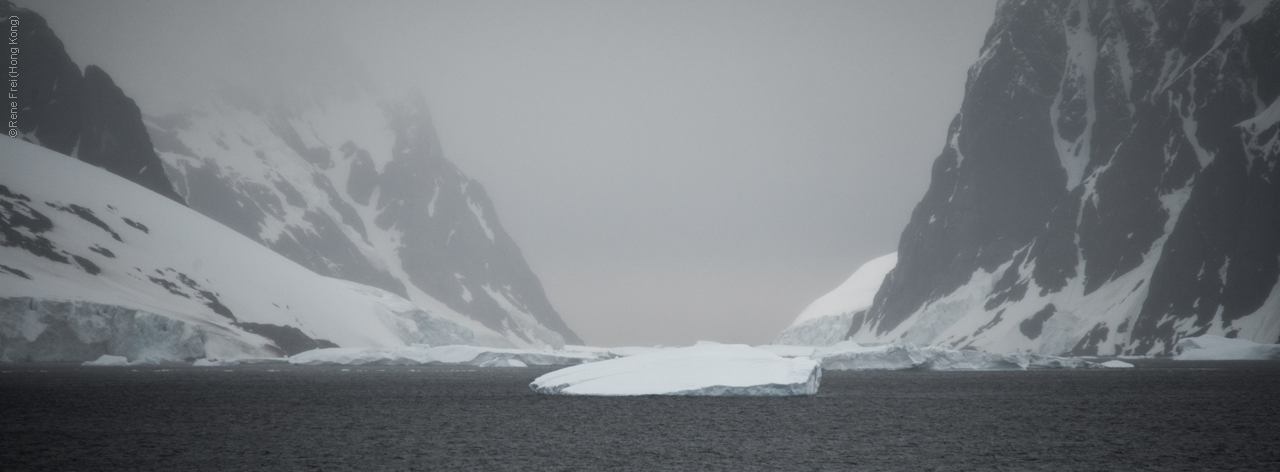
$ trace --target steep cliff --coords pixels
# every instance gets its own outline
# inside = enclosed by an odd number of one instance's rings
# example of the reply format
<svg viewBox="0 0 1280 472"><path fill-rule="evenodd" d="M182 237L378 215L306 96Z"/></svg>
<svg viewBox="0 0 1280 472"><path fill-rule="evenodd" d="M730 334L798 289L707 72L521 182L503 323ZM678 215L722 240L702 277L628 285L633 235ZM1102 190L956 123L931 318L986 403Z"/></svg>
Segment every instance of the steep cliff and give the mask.
<svg viewBox="0 0 1280 472"><path fill-rule="evenodd" d="M19 138L105 169L178 202L182 201L170 184L144 125L139 108L112 80L101 68L91 65L82 71L69 57L63 45L41 16L29 10L17 8L7 0L0 4L0 16L17 23L17 37L13 39L17 49L16 83L17 123Z"/></svg>
<svg viewBox="0 0 1280 472"><path fill-rule="evenodd" d="M1163 2L1159 1L1002 1L977 62L970 69L962 108L951 124L944 149L933 165L930 187L901 236L898 264L888 275L864 321L851 326L848 334L857 341L893 341L1051 354L1169 354L1179 338L1209 333L1272 343L1280 336L1280 168L1280 4L1267 1Z"/></svg>

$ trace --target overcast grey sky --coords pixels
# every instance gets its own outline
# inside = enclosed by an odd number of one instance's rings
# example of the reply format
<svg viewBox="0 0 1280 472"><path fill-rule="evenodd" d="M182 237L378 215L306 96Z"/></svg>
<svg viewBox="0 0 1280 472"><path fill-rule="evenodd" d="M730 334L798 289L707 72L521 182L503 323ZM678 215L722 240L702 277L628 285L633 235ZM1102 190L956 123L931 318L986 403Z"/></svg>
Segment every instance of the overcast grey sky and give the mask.
<svg viewBox="0 0 1280 472"><path fill-rule="evenodd" d="M863 262L893 251L913 207L927 188L931 161L941 150L949 121L959 109L966 74L993 19L995 0L877 1L639 1L259 2L22 0L17 3L45 15L77 64L100 64L148 114L166 113L226 82L282 87L354 78L373 82L388 97L416 87L427 97L447 157L488 189L499 215L569 325L591 345L681 345L702 339L757 344L770 342L810 302L838 285Z"/></svg>

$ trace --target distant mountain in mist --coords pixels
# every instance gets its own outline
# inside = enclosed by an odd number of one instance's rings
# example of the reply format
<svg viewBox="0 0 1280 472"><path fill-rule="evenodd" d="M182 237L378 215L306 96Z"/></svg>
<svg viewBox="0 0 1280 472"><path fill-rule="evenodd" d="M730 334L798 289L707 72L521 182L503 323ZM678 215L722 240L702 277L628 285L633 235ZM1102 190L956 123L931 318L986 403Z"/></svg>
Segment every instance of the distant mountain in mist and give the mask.
<svg viewBox="0 0 1280 472"><path fill-rule="evenodd" d="M505 233L483 188L445 159L421 96L389 101L352 91L302 101L254 100L240 94L187 113L147 119L101 69L90 66L81 74L43 18L5 2L4 13L20 17L23 51L20 139L6 143L5 180L0 209L0 348L10 359L74 360L102 353L152 353L166 359L197 357L206 340L218 338L214 352L229 355L273 355L324 345L369 346L438 343L528 347L583 343L556 314L513 240ZM26 141L100 167L151 191L145 194L191 206L180 210L160 205L96 174L54 162L48 167L18 140ZM156 330L176 329L188 338L153 336ZM271 258L258 253L245 246L270 248ZM213 220L229 231L208 231ZM129 236L119 223L141 232ZM50 178L63 170L66 179Z"/></svg>
<svg viewBox="0 0 1280 472"><path fill-rule="evenodd" d="M502 229L495 209L480 183L467 177L444 156L423 97L415 94L400 100L385 100L366 92L350 89L337 93L285 98L230 92L189 112L146 119L148 129L174 187L191 207L321 275L345 279L384 289L435 311L454 312L478 321L497 335L481 342L519 346L582 344L551 306L536 275L530 270L514 240Z"/></svg>
<svg viewBox="0 0 1280 472"><path fill-rule="evenodd" d="M900 240L898 264L888 273L865 316L852 321L844 335L859 342L905 342L987 350L1083 355L1170 354L1180 338L1210 333L1274 344L1280 338L1280 100L1280 2L1092 2L1001 2L976 64L970 68L962 107L949 128L945 147L934 163L929 190L914 212Z"/></svg>

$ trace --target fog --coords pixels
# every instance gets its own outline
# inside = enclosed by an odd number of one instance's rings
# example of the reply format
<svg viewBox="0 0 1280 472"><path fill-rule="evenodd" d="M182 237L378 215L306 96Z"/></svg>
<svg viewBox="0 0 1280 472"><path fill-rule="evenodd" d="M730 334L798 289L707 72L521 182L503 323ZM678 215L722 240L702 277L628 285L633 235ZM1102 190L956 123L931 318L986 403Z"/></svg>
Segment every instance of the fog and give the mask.
<svg viewBox="0 0 1280 472"><path fill-rule="evenodd" d="M77 64L99 64L148 114L164 114L232 85L274 92L358 85L394 98L416 88L426 96L447 157L487 189L504 224L545 286L550 300L572 329L592 345L680 345L702 339L758 344L770 342L807 304L838 285L863 262L896 250L899 235L928 184L930 164L942 148L948 123L960 107L967 69L976 59L996 1L808 1L292 2L25 0L16 3L44 15Z"/></svg>

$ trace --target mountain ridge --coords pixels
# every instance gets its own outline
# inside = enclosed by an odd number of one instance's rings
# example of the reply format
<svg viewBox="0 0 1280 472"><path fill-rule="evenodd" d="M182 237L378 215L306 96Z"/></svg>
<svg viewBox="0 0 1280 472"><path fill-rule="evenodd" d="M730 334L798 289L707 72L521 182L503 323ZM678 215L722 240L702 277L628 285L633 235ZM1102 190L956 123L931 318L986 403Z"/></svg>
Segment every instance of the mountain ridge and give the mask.
<svg viewBox="0 0 1280 472"><path fill-rule="evenodd" d="M41 16L29 10L16 7L11 1L5 0L0 6L0 16L18 19L16 38L12 38L18 45L20 70L15 101L18 105L17 129L19 138L108 170L175 201L184 202L172 189L141 120L141 111L133 100L125 95L106 72L94 65L88 65L83 70L71 60L62 43Z"/></svg>
<svg viewBox="0 0 1280 472"><path fill-rule="evenodd" d="M519 345L582 343L549 304L540 282L524 261L519 248L498 222L495 210L481 184L468 177L445 158L424 98L415 92L400 100L386 100L366 91L349 91L339 94L318 94L280 106L280 100L238 94L205 103L183 114L147 118L148 127L171 181L192 207L318 273L379 287L426 306L441 302L447 309L473 318Z"/></svg>
<svg viewBox="0 0 1280 472"><path fill-rule="evenodd" d="M863 323L853 324L846 335L856 341L932 344L1002 351L1029 350L1047 354L1098 355L1171 354L1180 338L1211 333L1275 343L1280 336L1280 216L1280 186L1277 96L1280 92L1280 6L1274 2L1076 2L1002 2L967 81L964 101L932 170L929 190L915 209L899 243L900 262L888 275Z"/></svg>

